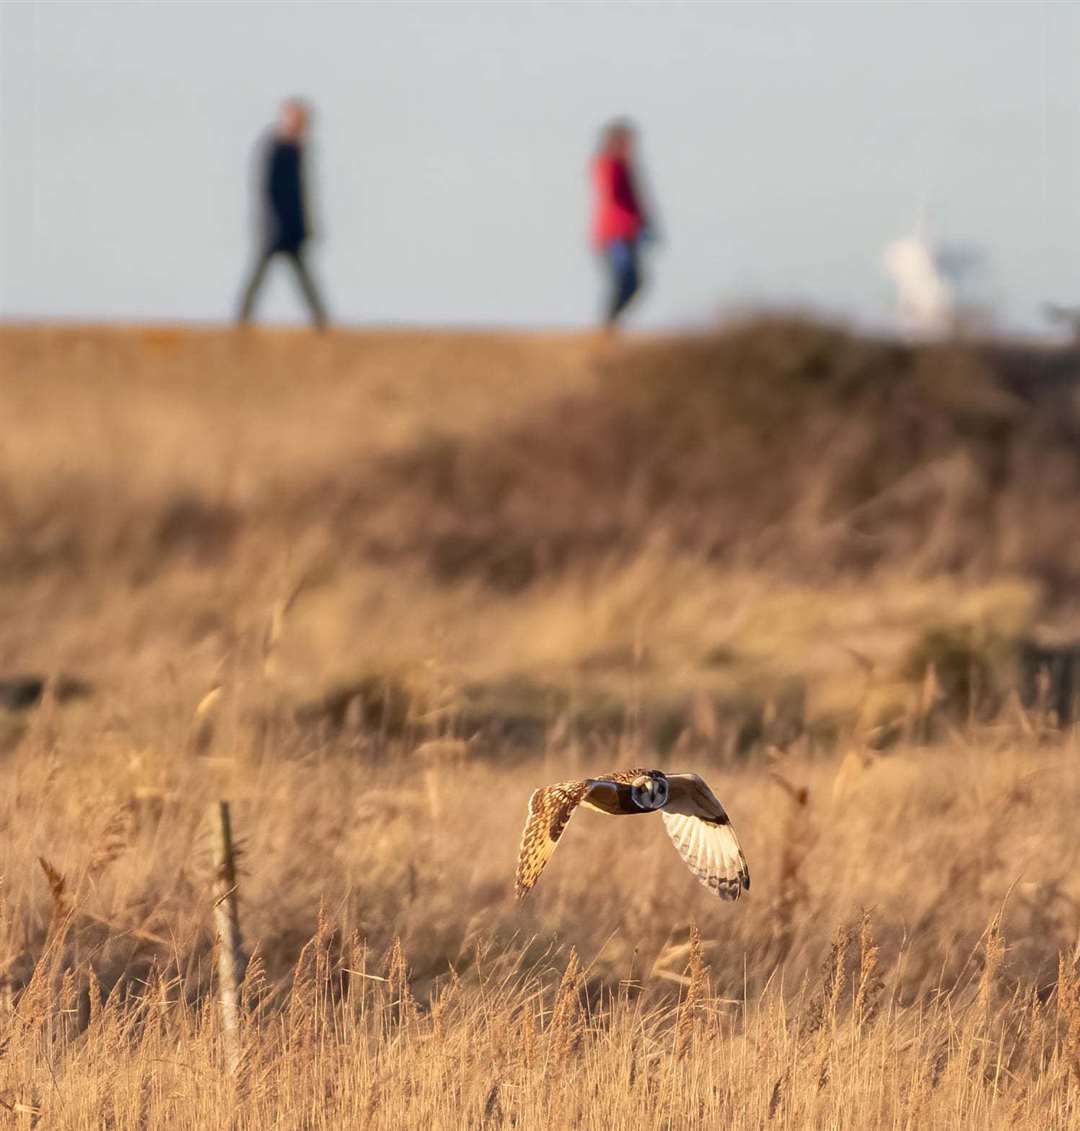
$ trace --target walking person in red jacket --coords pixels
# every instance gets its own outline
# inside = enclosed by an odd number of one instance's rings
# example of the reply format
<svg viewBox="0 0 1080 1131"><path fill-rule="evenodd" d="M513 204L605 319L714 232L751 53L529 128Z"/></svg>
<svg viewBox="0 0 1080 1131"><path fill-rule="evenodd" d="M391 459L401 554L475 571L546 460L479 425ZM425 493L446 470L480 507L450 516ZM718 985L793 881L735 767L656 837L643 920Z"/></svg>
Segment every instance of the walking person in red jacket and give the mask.
<svg viewBox="0 0 1080 1131"><path fill-rule="evenodd" d="M627 120L616 120L605 128L592 168L594 194L593 243L602 256L610 278L610 291L605 310L605 324L613 330L618 319L641 287L639 245L648 232L648 221L635 182L632 163L634 142L634 128Z"/></svg>

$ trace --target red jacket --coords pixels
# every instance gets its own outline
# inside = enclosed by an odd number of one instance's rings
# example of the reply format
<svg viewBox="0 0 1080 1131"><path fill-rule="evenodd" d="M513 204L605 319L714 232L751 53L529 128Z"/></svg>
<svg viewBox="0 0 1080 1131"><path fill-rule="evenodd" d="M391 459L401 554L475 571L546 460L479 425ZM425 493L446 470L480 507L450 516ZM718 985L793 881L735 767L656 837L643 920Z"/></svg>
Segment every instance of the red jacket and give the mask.
<svg viewBox="0 0 1080 1131"><path fill-rule="evenodd" d="M639 236L645 224L645 218L635 191L629 164L620 158L601 153L594 159L592 171L594 190L594 204L592 234L594 244L600 247L617 240L633 240Z"/></svg>

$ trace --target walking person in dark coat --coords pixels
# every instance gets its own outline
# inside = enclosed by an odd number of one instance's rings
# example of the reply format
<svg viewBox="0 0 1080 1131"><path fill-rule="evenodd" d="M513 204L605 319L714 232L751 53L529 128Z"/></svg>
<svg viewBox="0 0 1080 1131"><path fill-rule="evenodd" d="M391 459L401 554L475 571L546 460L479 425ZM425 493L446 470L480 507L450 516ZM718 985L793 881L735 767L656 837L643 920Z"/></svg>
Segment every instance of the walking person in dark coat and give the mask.
<svg viewBox="0 0 1080 1131"><path fill-rule="evenodd" d="M271 260L277 255L284 255L292 265L316 327L324 328L326 324L325 309L304 258L304 245L309 236L305 202L303 168L303 144L307 132L309 113L303 102L294 99L283 103L276 130L260 157L258 190L260 211L261 244L257 261L243 296L239 317L242 324L251 320L257 295Z"/></svg>

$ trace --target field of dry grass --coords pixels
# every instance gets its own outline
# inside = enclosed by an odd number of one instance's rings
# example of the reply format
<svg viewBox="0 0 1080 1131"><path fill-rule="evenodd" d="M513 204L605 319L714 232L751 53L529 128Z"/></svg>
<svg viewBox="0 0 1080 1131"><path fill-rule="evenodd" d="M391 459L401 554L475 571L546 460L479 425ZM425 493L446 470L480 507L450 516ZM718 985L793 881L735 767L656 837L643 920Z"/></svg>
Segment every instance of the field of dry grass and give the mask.
<svg viewBox="0 0 1080 1131"><path fill-rule="evenodd" d="M1071 626L1071 371L1063 358L904 350L819 329L774 323L702 341L617 347L566 337L5 328L0 334L0 618L0 677L35 671L55 678L34 707L0 712L0 1100L13 1127L380 1128L1000 1127L1065 1129L1080 1124L1080 765L1073 732L1014 694L1009 666L1021 635ZM683 868L656 818L621 822L583 811L529 901L513 903L513 866L527 798L538 784L633 764L700 772L714 785L738 827L754 878L747 899L720 905ZM208 805L230 798L240 846L240 915L247 951L239 1072L229 1075L216 997ZM67 695L60 677L85 681L88 694Z"/></svg>

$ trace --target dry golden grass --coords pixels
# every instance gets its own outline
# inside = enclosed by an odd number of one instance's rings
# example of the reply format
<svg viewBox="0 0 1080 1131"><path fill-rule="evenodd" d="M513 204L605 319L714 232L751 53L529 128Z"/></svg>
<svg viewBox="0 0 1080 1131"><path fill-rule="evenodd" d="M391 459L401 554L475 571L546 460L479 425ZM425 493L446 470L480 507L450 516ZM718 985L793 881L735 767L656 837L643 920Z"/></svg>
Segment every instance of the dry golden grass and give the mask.
<svg viewBox="0 0 1080 1131"><path fill-rule="evenodd" d="M1080 1120L1080 853L1074 831L1080 768L1074 740L1008 701L993 721L940 711L936 745L917 745L935 694L901 669L912 641L944 621L982 626L989 637L1019 633L1039 612L1040 578L1028 572L906 572L900 560L822 581L711 557L666 535L605 558L583 551L511 590L482 573L447 579L387 535L395 499L364 511L381 535L358 544L355 513L337 508L341 482L393 483L382 457L427 452L432 434L482 441L550 411L549 400L597 393L596 346L574 339L26 330L0 334L4 531L0 673L35 670L90 679L95 694L9 715L0 735L0 1102L14 1127L440 1128L951 1127L1069 1128ZM656 819L621 823L583 811L527 904L512 902L514 861L528 794L538 784L640 762L703 773L731 810L754 874L751 893L735 905L717 903L683 868ZM230 1079L216 1004L207 805L229 797L241 846L240 915L250 956L243 991L241 1072ZM375 680L336 713L309 705L339 680ZM538 741L506 727L520 713L543 722ZM880 750L887 709L909 737ZM662 750L653 724L663 708L676 722ZM419 514L416 492L405 484L401 513ZM811 725L834 719L828 743ZM432 496L433 524L450 513Z"/></svg>
<svg viewBox="0 0 1080 1131"><path fill-rule="evenodd" d="M338 756L295 762L270 757L209 766L199 757L29 745L2 768L5 1005L0 1101L40 1111L42 1126L523 1127L861 1126L1069 1127L1080 1112L1080 1001L1075 961L1079 894L1074 818L1080 795L1075 749L986 740L972 745L893 753L838 781L836 760L789 761L773 772L693 762L718 786L738 821L755 877L750 895L735 905L719 904L684 871L657 821L618 822L582 812L531 900L521 908L512 901L513 862L526 796L536 783L608 764L568 753L512 767L424 765L402 750L394 765L374 766ZM253 957L245 980L240 1080L229 1082L215 1004L205 803L221 791L232 796L242 844L241 917Z"/></svg>

